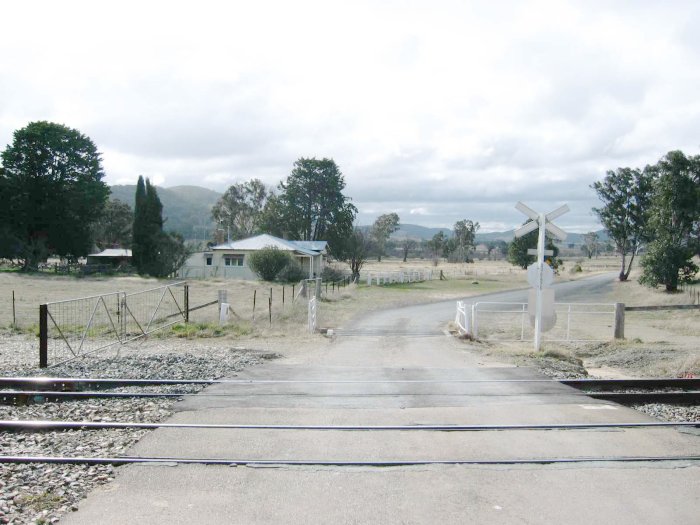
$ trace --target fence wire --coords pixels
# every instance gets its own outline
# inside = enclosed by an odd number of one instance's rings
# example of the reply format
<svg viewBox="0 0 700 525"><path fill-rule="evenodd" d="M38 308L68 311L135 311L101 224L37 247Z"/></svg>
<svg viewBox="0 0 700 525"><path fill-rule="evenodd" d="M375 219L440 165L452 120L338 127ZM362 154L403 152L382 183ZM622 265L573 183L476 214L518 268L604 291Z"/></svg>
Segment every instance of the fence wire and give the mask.
<svg viewBox="0 0 700 525"><path fill-rule="evenodd" d="M186 302L187 290L184 281L135 293L116 292L82 298L53 302L41 305L40 314L40 359L42 366L54 365L91 354L115 345L120 345L171 325L186 319Z"/></svg>
<svg viewBox="0 0 700 525"><path fill-rule="evenodd" d="M46 353L48 363L55 364L92 353L123 341L124 301L124 292L106 294L51 303L46 304Z"/></svg>

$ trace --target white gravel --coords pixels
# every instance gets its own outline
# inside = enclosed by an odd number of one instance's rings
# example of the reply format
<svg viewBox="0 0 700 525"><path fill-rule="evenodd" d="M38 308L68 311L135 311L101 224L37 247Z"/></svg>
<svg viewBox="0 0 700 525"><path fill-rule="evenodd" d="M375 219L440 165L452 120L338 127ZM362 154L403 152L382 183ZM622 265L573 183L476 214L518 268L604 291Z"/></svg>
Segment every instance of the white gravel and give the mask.
<svg viewBox="0 0 700 525"><path fill-rule="evenodd" d="M211 379L236 376L234 372L276 356L265 352L233 346L229 340L200 340L156 339L110 351L48 369L37 369L38 353L36 340L18 336L7 336L0 342L0 376L38 375L56 377L122 378L149 379ZM20 524L31 523L42 524L58 522L62 514L77 510L79 503L95 486L110 482L113 478L115 467L109 465L97 466L45 464L0 464L0 523ZM123 429L77 430L42 432L0 432L0 454L18 456L44 455L55 456L111 457L123 455L149 430ZM0 406L0 419L21 420L33 419L87 421L159 422L168 418L174 411L178 398L113 399L109 398L16 406ZM193 393L203 389L203 385L164 385L146 388L150 392ZM116 390L133 390L132 386Z"/></svg>

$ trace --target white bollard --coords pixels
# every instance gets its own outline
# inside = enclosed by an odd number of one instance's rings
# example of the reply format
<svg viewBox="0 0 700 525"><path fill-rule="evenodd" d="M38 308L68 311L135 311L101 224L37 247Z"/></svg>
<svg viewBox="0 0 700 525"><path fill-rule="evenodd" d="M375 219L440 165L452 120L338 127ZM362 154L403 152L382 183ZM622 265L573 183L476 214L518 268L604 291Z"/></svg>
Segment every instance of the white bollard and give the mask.
<svg viewBox="0 0 700 525"><path fill-rule="evenodd" d="M219 321L222 325L227 323L229 319L229 311L230 307L229 303L221 303L220 306L220 316Z"/></svg>

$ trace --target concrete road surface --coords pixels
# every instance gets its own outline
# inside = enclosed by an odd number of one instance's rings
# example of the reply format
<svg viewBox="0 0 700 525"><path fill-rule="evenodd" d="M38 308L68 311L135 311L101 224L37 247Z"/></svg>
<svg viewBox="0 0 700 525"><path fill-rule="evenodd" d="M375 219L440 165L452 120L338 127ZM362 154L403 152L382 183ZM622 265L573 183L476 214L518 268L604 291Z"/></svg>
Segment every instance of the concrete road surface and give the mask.
<svg viewBox="0 0 700 525"><path fill-rule="evenodd" d="M154 465L121 467L114 482L93 492L75 513L61 521L67 524L124 523L543 523L696 523L700 512L700 463L684 461L617 463L593 462L565 465L433 465L390 467L362 466L212 466L165 463ZM352 336L339 337L329 349L304 352L244 371L237 379L276 380L280 382L215 385L204 392L230 395L185 400L171 422L313 425L397 425L628 422L650 421L644 414L607 402L592 400L567 387L551 382L498 383L498 379L543 379L527 368L483 367L461 342L444 335L444 325L454 317L454 301L387 311L360 320L347 327ZM699 436L671 429L507 431L496 432L260 430L210 430L174 428L152 431L131 451L134 456L182 457L288 461L305 460L347 462L496 460L546 458L700 455ZM610 276L565 287L570 302L581 292L590 300L591 290L605 290Z"/></svg>

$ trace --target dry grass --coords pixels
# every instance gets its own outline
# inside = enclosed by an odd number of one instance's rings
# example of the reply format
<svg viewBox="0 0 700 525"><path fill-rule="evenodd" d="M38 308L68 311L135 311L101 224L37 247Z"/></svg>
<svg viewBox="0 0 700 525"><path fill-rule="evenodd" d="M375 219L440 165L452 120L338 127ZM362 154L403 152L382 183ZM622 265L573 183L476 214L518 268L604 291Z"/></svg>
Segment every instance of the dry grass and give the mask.
<svg viewBox="0 0 700 525"><path fill-rule="evenodd" d="M253 281L220 280L190 281L190 306L196 306L217 299L219 290L225 290L232 309L229 325L222 329L218 324L218 311L215 305L191 313L191 326L177 326L161 336L194 340L208 338L245 344L249 342L273 351L295 346L322 345L324 341L307 333L306 300L292 301L292 287ZM366 287L363 283L335 290L330 287L319 307L319 326L340 327L354 317L375 310L437 301L462 299L470 296L508 289L527 287L525 272L502 261L478 261L473 264L440 264L432 267L431 261L412 261L404 263L397 259L386 259L379 263L372 261L367 264L366 270L387 272L414 269L432 269L438 276L441 269L448 280ZM590 356L590 360L604 366L625 368L627 360L638 372L674 374L697 370L700 362L696 341L700 334L700 311L686 311L627 313L626 335L630 340L620 348L615 345L603 347L601 353L611 356ZM75 277L0 273L0 328L10 326L12 319L12 290L15 292L18 322L32 332L38 321L38 307L40 303L121 291L133 292L162 285L161 281L136 277ZM634 273L629 282L615 284L611 300L633 305L657 305L685 303L685 294L667 294L660 289L652 290L639 286ZM519 360L533 354L531 344L501 343L497 345L475 345L496 359ZM565 271L558 279L580 278L603 271L617 270L618 260L583 260L583 272L572 275ZM586 356L586 346L556 345L547 343L544 357L560 360ZM638 354L645 355L640 362L632 358ZM673 359L668 359L669 346L673 348ZM659 359L654 358L654 347Z"/></svg>

